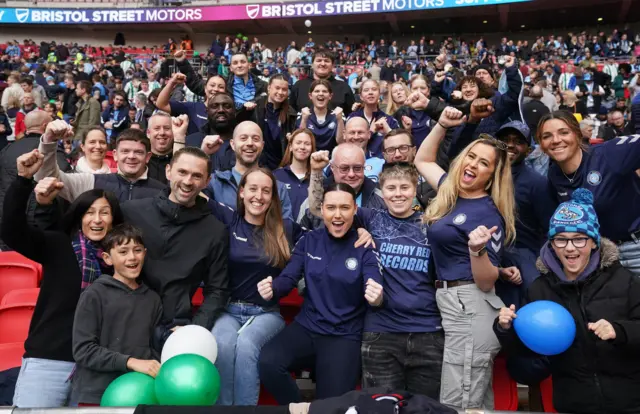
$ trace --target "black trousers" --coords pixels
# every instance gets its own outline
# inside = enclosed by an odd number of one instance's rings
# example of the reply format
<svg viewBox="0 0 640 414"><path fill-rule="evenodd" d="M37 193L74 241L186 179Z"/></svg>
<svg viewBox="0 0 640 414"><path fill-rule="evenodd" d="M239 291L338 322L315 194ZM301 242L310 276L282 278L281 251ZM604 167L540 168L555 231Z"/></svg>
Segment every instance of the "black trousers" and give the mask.
<svg viewBox="0 0 640 414"><path fill-rule="evenodd" d="M430 333L376 333L364 332L362 346L363 388L385 387L397 390L405 390L415 394L420 394L438 400L439 398L442 368L444 343L444 331Z"/></svg>
<svg viewBox="0 0 640 414"><path fill-rule="evenodd" d="M336 336L321 335L313 333L294 321L262 348L259 362L260 380L264 387L269 391L279 404L283 405L301 401L300 391L290 374L290 370L303 368L300 363L315 358L316 390L316 399L320 399L338 396L355 389L360 377L361 369L360 340L354 340Z"/></svg>

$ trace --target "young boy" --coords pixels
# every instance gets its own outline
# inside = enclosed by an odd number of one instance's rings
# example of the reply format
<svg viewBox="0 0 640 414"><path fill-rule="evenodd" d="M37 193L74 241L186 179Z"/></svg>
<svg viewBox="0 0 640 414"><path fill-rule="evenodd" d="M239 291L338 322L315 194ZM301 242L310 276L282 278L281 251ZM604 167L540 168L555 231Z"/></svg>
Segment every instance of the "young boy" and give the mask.
<svg viewBox="0 0 640 414"><path fill-rule="evenodd" d="M103 260L114 268L114 276L103 275L84 291L79 300L74 319L73 334L73 354L76 361L76 371L73 375L70 406L99 404L104 391L115 378L129 371L135 371L155 377L160 369L157 352L152 349L151 342L155 326L159 323L162 315L161 299L159 295L138 281L144 262L146 251L140 230L128 224L123 224L114 228L103 240Z"/></svg>

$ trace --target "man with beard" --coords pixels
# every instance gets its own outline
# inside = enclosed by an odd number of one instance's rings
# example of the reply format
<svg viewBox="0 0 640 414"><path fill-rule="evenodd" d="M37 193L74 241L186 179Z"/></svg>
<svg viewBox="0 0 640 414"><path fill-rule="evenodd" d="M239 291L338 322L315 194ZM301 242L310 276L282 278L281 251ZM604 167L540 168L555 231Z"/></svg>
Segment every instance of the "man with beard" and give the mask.
<svg viewBox="0 0 640 414"><path fill-rule="evenodd" d="M160 92L155 105L158 109L170 114L175 117L186 114L189 118L188 134L195 134L208 122L206 105L201 102L181 102L171 99L172 94L177 87L183 84L187 80L187 76L182 73L175 73ZM202 87L205 98L205 102L209 102L210 99L217 94L226 92L226 86L225 81L221 76L215 75L209 77Z"/></svg>
<svg viewBox="0 0 640 414"><path fill-rule="evenodd" d="M215 321L227 304L228 290L227 258L229 237L223 225L213 217L205 199L198 194L209 184L211 169L210 159L199 149L187 147L176 152L166 171L170 187L153 197L124 203L122 209L126 221L141 229L147 253L141 275L143 280L162 298L163 316L154 333L153 344L156 349L161 349L167 338L179 327L192 324L201 326L210 331ZM204 285L204 302L194 315L192 311L191 300L199 285Z"/></svg>
<svg viewBox="0 0 640 414"><path fill-rule="evenodd" d="M165 188L164 184L148 176L147 164L151 156L151 143L143 131L132 129L125 130L118 137L113 155L118 165L118 173L102 174L81 173L67 174L60 171L56 162L57 141L67 138L73 134L72 129L67 123L61 120L57 120L48 124L40 142L39 150L44 156L43 165L35 176L36 182L49 176L58 178L65 185L59 195L71 203L80 195L86 191L96 188L113 192L120 202L136 199L152 197Z"/></svg>
<svg viewBox="0 0 640 414"><path fill-rule="evenodd" d="M338 107L342 108L345 115L349 115L355 102L355 98L351 89L347 83L336 78L333 74L335 58L333 54L322 49L314 54L312 63L313 77L300 80L293 85L289 99L290 103L296 112L301 112L302 108L312 108L313 105L309 97L311 84L318 79L325 79L330 82L333 93L329 109L330 111Z"/></svg>
<svg viewBox="0 0 640 414"><path fill-rule="evenodd" d="M172 128L172 120L170 116L162 113L157 113L149 118L146 132L151 144L151 157L148 163L148 177L155 179L164 184L167 184L166 172L166 168L171 162L173 154L174 135Z"/></svg>
<svg viewBox="0 0 640 414"><path fill-rule="evenodd" d="M238 186L243 175L252 168L258 167L258 163L264 147L264 140L262 131L256 123L251 121L243 121L233 131L233 136L230 142L225 142L218 136L207 136L202 143L202 150L210 156L220 151L222 146L229 144L235 156L234 165L232 169L224 171L214 170L206 195L236 210ZM292 208L288 191L284 183L277 182L283 217L292 219Z"/></svg>
<svg viewBox="0 0 640 414"><path fill-rule="evenodd" d="M230 144L233 134L234 129L237 125L236 116L236 110L231 96L225 93L214 95L207 103L207 123L204 124L199 132L188 135L184 141L180 137L176 137L175 144L201 148L206 137L219 137L222 142L221 147L214 153L210 153L214 170L219 171L224 171L229 170L235 165L236 159L234 152Z"/></svg>

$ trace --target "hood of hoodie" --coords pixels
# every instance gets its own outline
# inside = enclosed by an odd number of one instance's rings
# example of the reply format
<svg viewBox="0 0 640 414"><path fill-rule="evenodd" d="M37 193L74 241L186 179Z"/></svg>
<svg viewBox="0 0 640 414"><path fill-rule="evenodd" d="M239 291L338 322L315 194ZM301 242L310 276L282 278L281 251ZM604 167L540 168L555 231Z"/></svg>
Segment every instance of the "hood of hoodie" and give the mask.
<svg viewBox="0 0 640 414"><path fill-rule="evenodd" d="M129 293L137 295L142 295L146 293L149 289L145 284L140 283L139 288L134 290L127 286L123 283L115 279L110 275L103 275L101 276L92 283L95 285L102 285L106 287L120 290Z"/></svg>
<svg viewBox="0 0 640 414"><path fill-rule="evenodd" d="M185 224L190 222L199 220L211 214L211 212L207 204L207 200L199 195L196 199L195 204L191 207L186 207L173 202L169 198L170 188L165 188L160 195L155 198L154 202L159 211L173 223L177 225Z"/></svg>
<svg viewBox="0 0 640 414"><path fill-rule="evenodd" d="M614 263L619 260L619 252L617 246L613 242L605 238L601 238L601 247L593 252L585 269L578 277L575 281L584 280L598 269L602 270L610 266ZM562 268L562 264L552 248L548 240L541 249L540 256L537 260L536 265L537 269L543 274L553 273L557 277L563 282L572 283L566 277Z"/></svg>

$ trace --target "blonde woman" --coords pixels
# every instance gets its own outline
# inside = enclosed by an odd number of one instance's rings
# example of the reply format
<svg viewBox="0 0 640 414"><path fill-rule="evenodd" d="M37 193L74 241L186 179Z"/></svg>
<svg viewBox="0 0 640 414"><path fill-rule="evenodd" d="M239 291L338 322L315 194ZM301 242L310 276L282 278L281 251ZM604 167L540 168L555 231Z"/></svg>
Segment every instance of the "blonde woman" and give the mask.
<svg viewBox="0 0 640 414"><path fill-rule="evenodd" d="M437 194L422 217L429 226L427 234L437 275L436 288L436 301L442 317L442 326L445 332L445 343L440 398L442 403L459 408L493 408L493 394L491 386L493 359L501 347L490 326L504 304L495 294L494 285L501 273L499 268L502 252L515 238L514 200L511 170L504 144L485 134L470 144L453 160L448 175L436 162L437 151L447 129L461 125L465 119L460 111L448 106L421 146L415 160L417 169L433 188L438 188ZM514 274L504 276L519 277L516 270Z"/></svg>
<svg viewBox="0 0 640 414"><path fill-rule="evenodd" d="M408 88L405 83L401 82L394 82L388 90L386 100L387 104L384 110L386 114L393 115L397 112L400 107L404 105L410 93Z"/></svg>

